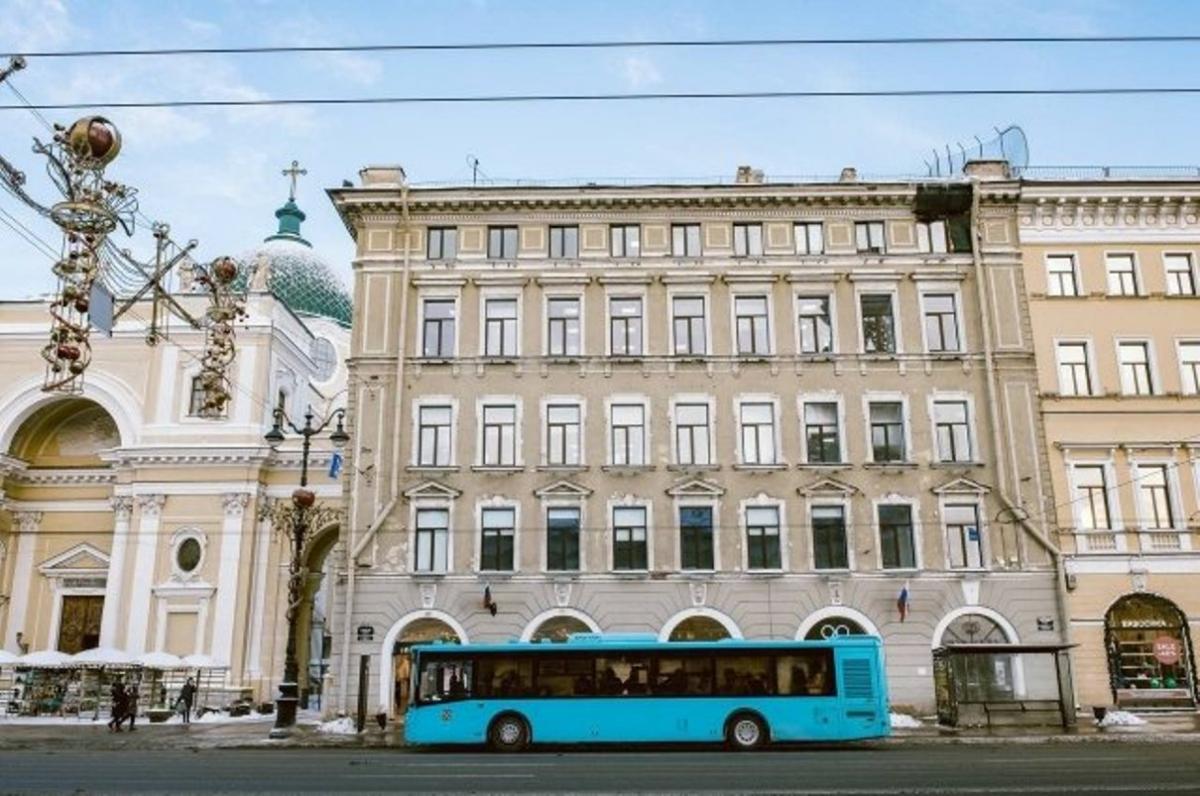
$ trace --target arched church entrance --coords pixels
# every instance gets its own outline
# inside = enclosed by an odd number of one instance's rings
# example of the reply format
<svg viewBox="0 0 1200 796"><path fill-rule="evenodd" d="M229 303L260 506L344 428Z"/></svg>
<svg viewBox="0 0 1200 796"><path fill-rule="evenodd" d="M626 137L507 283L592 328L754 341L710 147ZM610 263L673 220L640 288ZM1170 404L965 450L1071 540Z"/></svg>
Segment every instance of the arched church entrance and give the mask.
<svg viewBox="0 0 1200 796"><path fill-rule="evenodd" d="M330 621L332 578L326 577L331 553L338 539L338 525L323 527L312 539L305 554L306 579L301 603L298 609L297 636L298 669L301 674L301 707L324 709L323 695L326 691L326 680L329 673L332 644Z"/></svg>
<svg viewBox="0 0 1200 796"><path fill-rule="evenodd" d="M1106 644L1111 684L1116 705L1150 707L1193 707L1196 703L1196 683L1193 647L1186 617L1176 604L1159 595L1147 593L1132 593L1119 598L1109 609L1105 617Z"/></svg>

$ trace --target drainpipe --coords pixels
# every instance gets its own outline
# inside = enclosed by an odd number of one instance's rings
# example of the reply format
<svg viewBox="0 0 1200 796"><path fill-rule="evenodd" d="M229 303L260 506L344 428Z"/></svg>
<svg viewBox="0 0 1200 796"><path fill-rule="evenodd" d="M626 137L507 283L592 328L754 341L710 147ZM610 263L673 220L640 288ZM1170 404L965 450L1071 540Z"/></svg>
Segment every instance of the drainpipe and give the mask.
<svg viewBox="0 0 1200 796"><path fill-rule="evenodd" d="M985 362L985 385L995 463L998 477L996 495L1003 506L1015 520L1018 527L1032 538L1050 555L1054 565L1058 621L1061 628L1061 637L1064 643L1071 644L1071 631L1069 620L1063 556L1060 548L1030 522L1027 512L1016 506L1005 490L1006 473L1002 452L999 411L996 399L995 374L996 370L991 335L991 315L985 287L982 257L983 234L979 218L981 196L979 178L972 178L971 226L973 267L982 321L982 334ZM1072 673L1071 682L1073 703L1077 705L1074 677Z"/></svg>
<svg viewBox="0 0 1200 796"><path fill-rule="evenodd" d="M339 713L346 714L352 621L358 560L399 501L400 464L403 411L403 398L406 356L408 303L411 259L410 240L410 223L408 201L408 184L402 170L400 186L402 254L402 280L399 341L397 354L395 407L393 421L393 439L391 491L389 500L377 514L360 539L355 540L354 527L351 528L347 561L348 565L342 645L342 666L339 675Z"/></svg>

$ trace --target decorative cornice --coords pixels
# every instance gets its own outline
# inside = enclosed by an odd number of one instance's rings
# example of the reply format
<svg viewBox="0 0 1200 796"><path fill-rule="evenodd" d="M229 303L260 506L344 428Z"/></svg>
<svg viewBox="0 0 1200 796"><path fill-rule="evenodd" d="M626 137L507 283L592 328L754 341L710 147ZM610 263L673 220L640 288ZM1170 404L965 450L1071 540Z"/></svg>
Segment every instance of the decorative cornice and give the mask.
<svg viewBox="0 0 1200 796"><path fill-rule="evenodd" d="M206 447L186 448L177 446L158 448L117 449L102 454L101 458L114 464L124 466L184 466L207 465L254 465L264 463L271 454L270 448L265 445L259 447Z"/></svg>
<svg viewBox="0 0 1200 796"><path fill-rule="evenodd" d="M42 486L71 486L115 483L117 475L111 468L89 468L85 469L57 468L39 469L26 469L10 473L9 478L14 482L25 485Z"/></svg>

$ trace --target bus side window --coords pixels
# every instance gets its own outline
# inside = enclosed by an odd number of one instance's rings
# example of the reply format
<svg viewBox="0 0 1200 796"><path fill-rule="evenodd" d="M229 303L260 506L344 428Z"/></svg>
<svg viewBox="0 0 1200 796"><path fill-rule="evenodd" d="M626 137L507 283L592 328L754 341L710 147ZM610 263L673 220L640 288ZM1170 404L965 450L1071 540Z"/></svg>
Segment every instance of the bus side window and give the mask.
<svg viewBox="0 0 1200 796"><path fill-rule="evenodd" d="M832 671L832 653L828 650L812 650L779 656L776 660L776 671L779 695L810 696L829 696L835 693Z"/></svg>
<svg viewBox="0 0 1200 796"><path fill-rule="evenodd" d="M686 695L712 695L713 658L696 656L668 657L658 657L653 692L657 695L681 696Z"/></svg>
<svg viewBox="0 0 1200 796"><path fill-rule="evenodd" d="M639 695L649 693L649 655L628 655L617 657L600 657L595 660L596 693L602 696Z"/></svg>
<svg viewBox="0 0 1200 796"><path fill-rule="evenodd" d="M775 692L772 674L770 670L770 658L765 655L724 655L717 658L718 677L717 684L717 693L724 696L771 695Z"/></svg>
<svg viewBox="0 0 1200 796"><path fill-rule="evenodd" d="M472 691L472 661L458 660L425 659L422 666L419 691L419 702L433 702L464 699L470 696Z"/></svg>
<svg viewBox="0 0 1200 796"><path fill-rule="evenodd" d="M478 667L476 695L482 698L508 698L530 696L533 692L532 660L528 657L486 655L478 659Z"/></svg>

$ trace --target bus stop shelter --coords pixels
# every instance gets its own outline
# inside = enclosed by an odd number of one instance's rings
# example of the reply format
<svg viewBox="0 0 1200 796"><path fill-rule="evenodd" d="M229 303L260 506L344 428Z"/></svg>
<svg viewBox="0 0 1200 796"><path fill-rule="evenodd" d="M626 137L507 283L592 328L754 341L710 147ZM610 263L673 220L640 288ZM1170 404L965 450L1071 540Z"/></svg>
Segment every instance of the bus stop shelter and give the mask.
<svg viewBox="0 0 1200 796"><path fill-rule="evenodd" d="M1072 676L1068 651L1074 644L1035 644L955 643L936 648L933 654L938 723L948 726L1024 726L1059 724L1065 728L1075 724L1075 717Z"/></svg>

